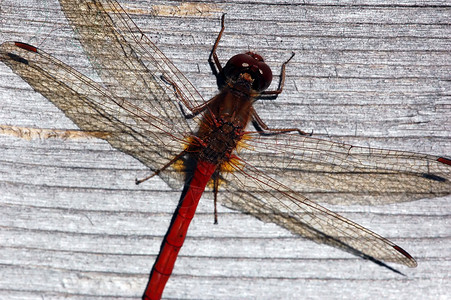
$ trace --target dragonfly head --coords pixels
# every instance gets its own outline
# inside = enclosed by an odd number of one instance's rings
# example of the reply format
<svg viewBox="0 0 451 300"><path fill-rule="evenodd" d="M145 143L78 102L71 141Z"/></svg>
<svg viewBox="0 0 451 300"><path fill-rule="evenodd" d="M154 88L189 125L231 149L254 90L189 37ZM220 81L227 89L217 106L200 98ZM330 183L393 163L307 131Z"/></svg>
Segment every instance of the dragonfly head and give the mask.
<svg viewBox="0 0 451 300"><path fill-rule="evenodd" d="M243 80L250 81L252 89L258 92L261 92L268 88L271 83L272 79L272 72L268 65L266 64L261 56L255 53L251 52L247 52L245 53L236 55L229 59L224 68L223 67L223 72L226 80L238 81L241 77Z"/></svg>

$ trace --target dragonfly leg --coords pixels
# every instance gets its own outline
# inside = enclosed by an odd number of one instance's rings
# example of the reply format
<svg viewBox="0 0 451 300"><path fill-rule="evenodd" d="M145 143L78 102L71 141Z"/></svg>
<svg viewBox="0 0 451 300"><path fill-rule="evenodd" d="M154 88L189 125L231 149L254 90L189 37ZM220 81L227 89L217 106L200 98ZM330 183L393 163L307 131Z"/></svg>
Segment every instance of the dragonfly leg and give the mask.
<svg viewBox="0 0 451 300"><path fill-rule="evenodd" d="M286 66L290 60L294 57L295 53L293 52L290 58L282 64L281 72L280 77L278 88L277 90L268 91L264 91L259 95L273 95L277 96L278 95L282 92L285 80L285 72Z"/></svg>
<svg viewBox="0 0 451 300"><path fill-rule="evenodd" d="M252 107L252 118L253 116L252 124L260 134L265 135L274 135L291 132L297 132L301 135L308 136L312 136L313 132L308 133L297 128L272 129L267 126L259 116L256 111ZM271 96L271 95L276 97L283 91L283 87L285 82L285 74L286 66L293 57L294 57L295 53L293 52L289 59L282 64L281 72L280 77L278 88L277 90L268 91L264 91L259 95L264 96Z"/></svg>
<svg viewBox="0 0 451 300"><path fill-rule="evenodd" d="M191 107L187 101L185 99L175 83L170 79L163 75L162 74L160 78L161 78L164 82L173 87L175 94L182 103L179 103L179 106L181 111L183 115L186 119L190 119L194 117L205 110L212 101L214 98L211 99L200 105L196 107ZM189 114L186 113L182 105L183 102L184 107L185 106L192 112Z"/></svg>
<svg viewBox="0 0 451 300"><path fill-rule="evenodd" d="M214 186L213 184L214 192L214 224L218 224L217 204L217 198L219 187L219 173L217 172L215 172L213 176L213 180Z"/></svg>
<svg viewBox="0 0 451 300"><path fill-rule="evenodd" d="M225 14L223 14L221 20L221 29L217 37L214 45L210 54L208 61L212 70L213 74L217 77L219 73L222 73L222 67L218 57L216 51L218 47L220 40L225 29Z"/></svg>
<svg viewBox="0 0 451 300"><path fill-rule="evenodd" d="M182 93L179 89L177 85L169 78L164 75L161 75L160 77L162 81L171 86L174 90L174 92L176 96L186 107L192 111L193 111L193 109L188 102L189 101L186 101ZM183 114L185 115L185 113L180 103L179 104Z"/></svg>
<svg viewBox="0 0 451 300"><path fill-rule="evenodd" d="M136 177L135 181L136 185L138 185L143 182L148 180L155 176L160 174L160 173L166 169L171 165L182 157L182 156L187 152L183 151L177 155L161 168L162 169L157 170L150 175L142 179L137 179Z"/></svg>
<svg viewBox="0 0 451 300"><path fill-rule="evenodd" d="M309 133L303 131L297 128L291 128L273 129L269 128L263 121L259 116L256 111L252 108L252 115L253 119L252 122L253 126L254 126L259 134L264 135L274 135L291 132L297 132L301 135L306 136L312 136L313 132Z"/></svg>
<svg viewBox="0 0 451 300"><path fill-rule="evenodd" d="M179 104L181 111L183 115L186 119L190 119L196 116L200 113L204 111L211 103L216 98L213 98L196 107L194 107L190 108L191 113L189 114L186 113L181 104Z"/></svg>

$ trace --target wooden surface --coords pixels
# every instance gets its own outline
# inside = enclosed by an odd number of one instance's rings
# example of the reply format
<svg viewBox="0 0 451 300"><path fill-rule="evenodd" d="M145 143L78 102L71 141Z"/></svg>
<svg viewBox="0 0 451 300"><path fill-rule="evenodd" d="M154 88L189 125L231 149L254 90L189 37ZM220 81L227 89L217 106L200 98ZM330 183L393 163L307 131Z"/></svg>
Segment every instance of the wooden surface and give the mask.
<svg viewBox="0 0 451 300"><path fill-rule="evenodd" d="M391 1L345 1L340 6L334 1L303 1L300 5L287 1L263 1L191 2L135 1L127 7L140 27L192 81L207 100L216 92L215 81L205 60L218 31L220 14L227 13L227 28L218 52L223 62L234 54L251 49L263 55L277 74L281 63L294 51L297 55L287 69L286 91L276 101L261 103L256 106L262 118L273 127L297 126L307 131L313 130L316 136L366 146L405 150L451 156L451 79L451 8L448 1L403 1L398 4ZM0 299L138 299L143 291L152 265L180 194L171 190L157 178L137 187L133 179L147 175L144 165L112 148L105 142L94 138L20 138L0 128ZM417 258L419 265L416 270L395 266L407 276L401 276L341 251L296 237L272 224L265 224L245 215L220 207L219 225L213 226L211 194L207 194L202 200L164 296L173 299L285 299L292 298L327 299L446 299L451 297L451 197L382 206L328 206L334 210L396 242ZM17 40L36 45L91 77L96 78L55 0L2 0L0 4L0 41ZM77 129L60 111L0 63L0 124L46 129Z"/></svg>

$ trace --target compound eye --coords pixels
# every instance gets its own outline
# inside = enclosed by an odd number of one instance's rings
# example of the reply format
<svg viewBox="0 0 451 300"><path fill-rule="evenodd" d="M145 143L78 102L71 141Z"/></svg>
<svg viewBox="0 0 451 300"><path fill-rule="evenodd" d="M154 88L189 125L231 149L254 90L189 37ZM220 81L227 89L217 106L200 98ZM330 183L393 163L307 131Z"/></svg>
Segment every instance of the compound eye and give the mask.
<svg viewBox="0 0 451 300"><path fill-rule="evenodd" d="M227 78L234 79L236 80L240 74L248 73L253 78L252 88L259 92L263 91L268 88L271 83L272 79L272 74L271 70L268 65L264 63L263 59L260 55L251 52L247 52L247 53L235 55L229 60L223 70L224 74Z"/></svg>

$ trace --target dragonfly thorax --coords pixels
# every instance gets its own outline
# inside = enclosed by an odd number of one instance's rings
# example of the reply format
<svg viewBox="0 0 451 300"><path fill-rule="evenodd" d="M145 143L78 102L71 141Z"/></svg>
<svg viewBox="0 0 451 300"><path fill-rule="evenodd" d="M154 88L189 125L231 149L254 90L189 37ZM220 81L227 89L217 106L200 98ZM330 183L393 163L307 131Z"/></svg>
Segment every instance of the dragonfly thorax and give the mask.
<svg viewBox="0 0 451 300"><path fill-rule="evenodd" d="M202 143L190 146L189 152L197 154L195 154L199 160L208 161L212 163L220 165L228 161L231 154L236 148L244 133L241 125L222 119L217 119L213 122L209 122L208 127L204 129L199 137L201 139Z"/></svg>

